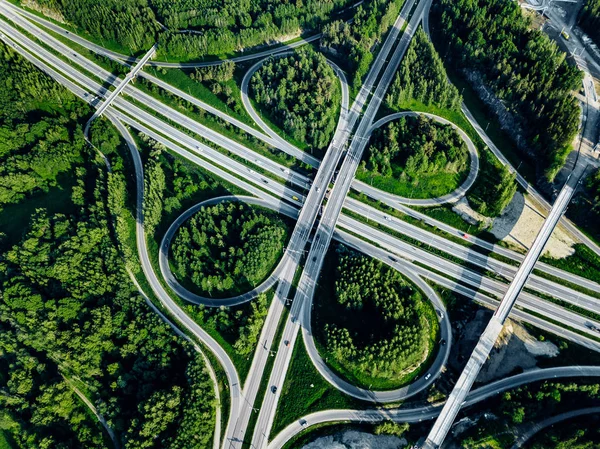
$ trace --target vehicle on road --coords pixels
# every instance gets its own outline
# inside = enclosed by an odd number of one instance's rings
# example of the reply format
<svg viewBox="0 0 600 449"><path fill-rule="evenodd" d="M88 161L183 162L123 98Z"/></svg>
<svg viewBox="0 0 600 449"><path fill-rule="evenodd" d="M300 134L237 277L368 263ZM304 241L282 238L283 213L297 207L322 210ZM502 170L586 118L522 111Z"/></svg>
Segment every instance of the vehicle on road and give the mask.
<svg viewBox="0 0 600 449"><path fill-rule="evenodd" d="M426 381L430 379L432 375L433 374L429 373L425 376L424 380L425 379Z"/></svg>
<svg viewBox="0 0 600 449"><path fill-rule="evenodd" d="M204 151L203 150L200 146L196 146L196 150L200 152Z"/></svg>
<svg viewBox="0 0 600 449"><path fill-rule="evenodd" d="M294 195L293 197L292 195L292 199L296 201L299 201L299 198L298 197Z"/></svg>
<svg viewBox="0 0 600 449"><path fill-rule="evenodd" d="M591 330L595 332L600 333L600 328L595 325L594 324L590 322L586 322L586 327L587 327Z"/></svg>
<svg viewBox="0 0 600 449"><path fill-rule="evenodd" d="M289 346L289 342L290 344L289 340L285 340L284 342L285 346Z"/></svg>
<svg viewBox="0 0 600 449"><path fill-rule="evenodd" d="M563 30L562 32L561 30L561 35L565 40L569 40L570 37L568 33L567 33Z"/></svg>
<svg viewBox="0 0 600 449"><path fill-rule="evenodd" d="M391 261L396 262L397 262L397 259L391 256L388 256Z"/></svg>
<svg viewBox="0 0 600 449"><path fill-rule="evenodd" d="M272 393L275 394L277 392L277 388L274 384L271 388Z"/></svg>
<svg viewBox="0 0 600 449"><path fill-rule="evenodd" d="M447 342L445 341L447 340L444 339L440 340L440 344L441 346L445 346Z"/></svg>
<svg viewBox="0 0 600 449"><path fill-rule="evenodd" d="M268 184L269 181L263 178L262 177L262 181L266 184Z"/></svg>
<svg viewBox="0 0 600 449"><path fill-rule="evenodd" d="M438 309L436 309L436 312L440 318L440 319L444 319L444 315L442 311Z"/></svg>

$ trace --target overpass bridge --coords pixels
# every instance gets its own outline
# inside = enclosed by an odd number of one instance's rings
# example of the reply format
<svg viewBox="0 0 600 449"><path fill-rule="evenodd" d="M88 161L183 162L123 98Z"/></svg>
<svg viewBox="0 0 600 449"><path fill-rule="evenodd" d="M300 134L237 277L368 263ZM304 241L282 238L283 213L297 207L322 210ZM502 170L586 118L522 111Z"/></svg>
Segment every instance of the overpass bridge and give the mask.
<svg viewBox="0 0 600 449"><path fill-rule="evenodd" d="M124 89L131 80L136 77L139 72L148 61L156 54L157 44L154 44L148 51L135 65L122 81L98 108L86 124L84 134L87 138L91 123L97 118L101 116L111 104L114 100Z"/></svg>
<svg viewBox="0 0 600 449"><path fill-rule="evenodd" d="M441 446L475 381L503 327L518 297L559 220L573 196L578 184L586 169L586 164L576 165L555 201L551 210L530 249L518 270L506 293L479 340L440 414L436 420L426 440L418 446L423 449L437 449Z"/></svg>

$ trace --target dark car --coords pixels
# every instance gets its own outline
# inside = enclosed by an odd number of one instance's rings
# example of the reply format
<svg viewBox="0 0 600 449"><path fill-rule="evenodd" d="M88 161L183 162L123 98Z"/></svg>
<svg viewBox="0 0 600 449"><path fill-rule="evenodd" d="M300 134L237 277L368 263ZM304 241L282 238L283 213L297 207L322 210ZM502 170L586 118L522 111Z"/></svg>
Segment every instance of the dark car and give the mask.
<svg viewBox="0 0 600 449"><path fill-rule="evenodd" d="M274 384L271 388L272 393L275 394L277 390L277 388Z"/></svg>
<svg viewBox="0 0 600 449"><path fill-rule="evenodd" d="M391 256L389 256L389 259L394 262L397 262L397 259Z"/></svg>

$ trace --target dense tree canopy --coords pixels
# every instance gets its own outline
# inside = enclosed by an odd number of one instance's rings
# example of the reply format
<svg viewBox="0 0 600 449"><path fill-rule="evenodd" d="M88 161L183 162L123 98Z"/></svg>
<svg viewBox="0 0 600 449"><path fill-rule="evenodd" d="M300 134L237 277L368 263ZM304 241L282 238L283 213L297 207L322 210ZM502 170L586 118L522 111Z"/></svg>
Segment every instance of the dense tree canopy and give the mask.
<svg viewBox="0 0 600 449"><path fill-rule="evenodd" d="M600 44L600 0L586 0L583 8L580 13L579 20L579 24L584 31L588 34L597 45Z"/></svg>
<svg viewBox="0 0 600 449"><path fill-rule="evenodd" d="M307 31L317 29L337 11L353 2L349 0L312 0L297 2L282 2L275 0L249 0L245 1L229 0L180 0L176 2L164 0L150 0L159 19L172 31L161 35L159 52L171 57L182 59L193 59L208 55L220 55L260 45L287 36L295 36ZM179 29L191 30L191 32L173 32Z"/></svg>
<svg viewBox="0 0 600 449"><path fill-rule="evenodd" d="M75 387L87 397L105 419L124 448L208 448L211 444L214 421L214 392L202 358L158 317L135 290L126 273L124 261L127 225L121 220L131 216L119 136L104 120L97 121L92 128L91 140L109 157L112 172L94 162L97 158L93 149L85 145L80 124L87 118L89 108L21 58L12 54L0 43L0 83L11 89L0 89L2 132L13 140L3 151L4 161L21 158L22 164L5 164L0 180L19 174L52 183L58 173L71 179L64 213L49 213L44 209L30 212L25 201L10 206L12 215L0 210L1 227L18 219L24 232L3 243L0 255L0 426L20 448L105 448L110 443L94 416L76 393ZM51 203L54 190L45 193L41 183L22 192ZM40 164L45 164L48 175L39 179Z"/></svg>
<svg viewBox="0 0 600 449"><path fill-rule="evenodd" d="M431 350L429 340L432 327L437 325L436 319L430 320L427 311L432 308L423 298L421 294L396 271L378 261L338 245L333 256L335 286L332 300L326 300L327 304L319 309L317 326L321 326L328 358L334 359L336 364L351 373L359 373L361 377L391 381L397 380L420 365Z"/></svg>
<svg viewBox="0 0 600 449"><path fill-rule="evenodd" d="M456 87L449 82L442 60L436 51L433 45L421 27L419 27L408 48L386 97L386 105L393 110L413 99L426 105L434 105L440 108L456 110L460 109L461 98Z"/></svg>
<svg viewBox="0 0 600 449"><path fill-rule="evenodd" d="M565 161L568 150L579 124L579 110L576 99L570 94L581 86L582 74L575 66L567 64L564 53L542 31L530 29L528 21L522 14L518 3L501 0L440 0L432 12L432 17L439 34L440 43L448 48L448 56L475 85L479 92L501 117L505 122L505 127L521 147L545 174L548 179L552 179ZM483 82L500 101L493 102L482 87Z"/></svg>
<svg viewBox="0 0 600 449"><path fill-rule="evenodd" d="M286 223L273 212L239 202L229 202L203 208L182 225L177 232L171 247L172 253L173 272L185 284L194 284L202 294L216 296L228 296L237 292L251 289L260 284L273 270L281 255L289 231Z"/></svg>
<svg viewBox="0 0 600 449"><path fill-rule="evenodd" d="M520 434L523 428L528 428L531 424L568 411L597 405L600 394L600 384L583 384L545 381L540 383L526 385L504 393L493 401L484 419L479 418L474 425L461 435L460 446L467 449L486 447L509 447L513 444L515 434ZM576 431L557 438L557 434L549 429L536 435L527 447L534 449L596 449L599 436L596 426L587 431ZM585 418L578 418L572 422L578 427ZM554 426L555 431L561 426Z"/></svg>
<svg viewBox="0 0 600 449"><path fill-rule="evenodd" d="M328 64L324 56L309 48L303 48L290 57L276 58L266 62L252 77L250 84L251 93L256 102L263 107L269 118L297 141L304 142L316 149L321 149L327 146L335 130L341 94L339 83L332 68Z"/></svg>
<svg viewBox="0 0 600 449"><path fill-rule="evenodd" d="M56 185L58 176L68 171L76 164L82 162L81 155L85 142L80 131L81 127L81 119L89 110L85 104L78 102L74 96L43 73L24 62L17 54L0 42L0 115L0 210L6 205L19 202L37 192L46 191L52 186Z"/></svg>
<svg viewBox="0 0 600 449"><path fill-rule="evenodd" d="M148 50L155 42L160 26L155 19L155 15L147 0L105 0L101 1L91 0L35 0L26 4L31 7L35 7L50 16L61 20L81 29L100 40L105 40L119 45L135 52L142 50Z"/></svg>
<svg viewBox="0 0 600 449"><path fill-rule="evenodd" d="M358 6L352 24L342 20L337 20L323 27L323 35L320 41L321 48L339 58L340 62L351 74L351 81L354 89L360 88L363 78L367 74L373 60L377 44L381 43L384 35L395 21L405 0L372 0L365 2Z"/></svg>
<svg viewBox="0 0 600 449"><path fill-rule="evenodd" d="M457 188L464 178L469 166L469 157L465 142L452 126L438 123L424 116L415 117L409 116L393 121L374 131L359 172L360 177L364 180L375 174L378 187L401 194L408 190L416 190L415 197L440 196Z"/></svg>

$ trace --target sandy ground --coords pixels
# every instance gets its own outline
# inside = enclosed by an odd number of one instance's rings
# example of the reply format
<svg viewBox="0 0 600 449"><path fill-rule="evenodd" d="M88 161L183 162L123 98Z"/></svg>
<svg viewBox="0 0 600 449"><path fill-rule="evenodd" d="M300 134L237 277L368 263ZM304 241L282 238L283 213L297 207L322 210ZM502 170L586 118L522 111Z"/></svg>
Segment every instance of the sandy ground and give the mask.
<svg viewBox="0 0 600 449"><path fill-rule="evenodd" d="M544 221L544 217L526 197L518 191L512 201L501 216L497 217L494 221L491 231L496 237L504 241L512 248L521 252L528 250L535 238ZM564 258L574 253L573 246L575 242L566 233L562 228L557 227L553 233L544 251L544 255L556 258Z"/></svg>
<svg viewBox="0 0 600 449"><path fill-rule="evenodd" d="M547 341L540 341L535 338L520 324L512 320L508 320L495 346L490 358L484 366L477 379L478 382L485 383L501 378L505 377L518 369L527 370L537 367L537 357L556 357L559 353L558 347L551 342Z"/></svg>
<svg viewBox="0 0 600 449"><path fill-rule="evenodd" d="M464 220L468 223L475 225L479 225L479 223L484 223L484 228L489 227L492 223L491 219L480 214L472 209L466 197L462 197L459 201L456 202L452 208L452 210L460 216Z"/></svg>
<svg viewBox="0 0 600 449"><path fill-rule="evenodd" d="M346 430L330 436L321 437L306 445L301 449L396 449L405 447L408 443L405 439L394 436L378 435L373 435L368 433L351 430Z"/></svg>

